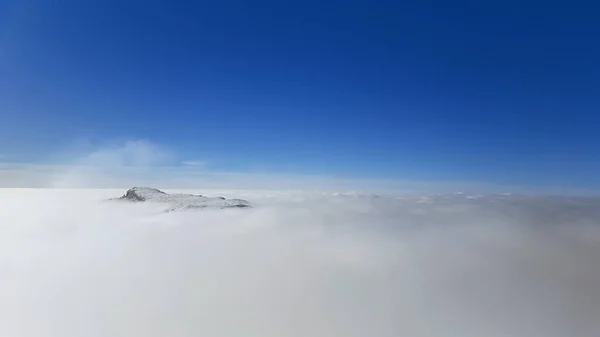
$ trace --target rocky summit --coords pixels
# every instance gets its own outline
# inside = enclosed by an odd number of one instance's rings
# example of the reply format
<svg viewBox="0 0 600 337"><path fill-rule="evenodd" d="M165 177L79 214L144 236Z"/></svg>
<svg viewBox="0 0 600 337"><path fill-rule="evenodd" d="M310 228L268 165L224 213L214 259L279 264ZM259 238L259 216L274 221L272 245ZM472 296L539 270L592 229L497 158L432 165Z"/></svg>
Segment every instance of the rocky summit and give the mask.
<svg viewBox="0 0 600 337"><path fill-rule="evenodd" d="M155 188L145 187L133 187L126 192L123 196L110 200L119 200L133 202L151 202L164 204L168 206L167 212L200 209L207 209L246 208L251 207L246 200L238 199L227 199L223 197L209 197L201 195L187 194L169 194Z"/></svg>

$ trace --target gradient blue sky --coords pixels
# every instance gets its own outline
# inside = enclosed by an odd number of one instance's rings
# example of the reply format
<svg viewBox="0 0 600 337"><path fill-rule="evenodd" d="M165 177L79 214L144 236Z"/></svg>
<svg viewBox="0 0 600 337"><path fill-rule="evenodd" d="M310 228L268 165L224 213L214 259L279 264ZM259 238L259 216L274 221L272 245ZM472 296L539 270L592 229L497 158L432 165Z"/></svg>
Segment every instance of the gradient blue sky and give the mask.
<svg viewBox="0 0 600 337"><path fill-rule="evenodd" d="M84 139L92 144L122 140L146 139L174 150L180 161L206 161L210 170L335 175L360 178L494 182L527 185L556 185L600 188L600 8L591 2L481 1L249 1L82 1L0 1L0 152L4 161L45 162L56 160L55 154Z"/></svg>

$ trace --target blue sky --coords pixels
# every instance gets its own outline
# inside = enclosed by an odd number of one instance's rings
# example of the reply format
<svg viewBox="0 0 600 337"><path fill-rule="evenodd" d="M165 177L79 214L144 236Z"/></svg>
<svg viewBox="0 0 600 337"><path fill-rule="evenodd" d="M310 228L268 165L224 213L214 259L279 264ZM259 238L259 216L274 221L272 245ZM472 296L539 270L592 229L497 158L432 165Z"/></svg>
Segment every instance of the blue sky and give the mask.
<svg viewBox="0 0 600 337"><path fill-rule="evenodd" d="M178 160L207 163L205 169L217 171L303 174L376 179L438 181L476 181L537 186L550 185L600 188L600 8L590 2L478 1L301 1L215 1L28 1L0 0L0 151L3 161L45 163L64 158L56 155L80 144L96 144L143 139L170 149Z"/></svg>

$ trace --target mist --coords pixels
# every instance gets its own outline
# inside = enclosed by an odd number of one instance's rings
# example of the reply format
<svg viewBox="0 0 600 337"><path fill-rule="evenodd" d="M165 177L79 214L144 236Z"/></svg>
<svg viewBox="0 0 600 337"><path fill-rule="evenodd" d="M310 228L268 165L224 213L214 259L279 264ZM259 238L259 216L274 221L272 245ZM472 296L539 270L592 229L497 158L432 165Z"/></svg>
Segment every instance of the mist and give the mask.
<svg viewBox="0 0 600 337"><path fill-rule="evenodd" d="M0 189L0 282L0 335L7 336L423 336L439 337L454 336L595 336L599 330L600 241L598 202L597 198L445 195L425 197L414 196L276 191L190 191L204 194L242 197L253 203L253 209L201 211L161 214L154 204L107 204L104 199L121 195L124 190Z"/></svg>

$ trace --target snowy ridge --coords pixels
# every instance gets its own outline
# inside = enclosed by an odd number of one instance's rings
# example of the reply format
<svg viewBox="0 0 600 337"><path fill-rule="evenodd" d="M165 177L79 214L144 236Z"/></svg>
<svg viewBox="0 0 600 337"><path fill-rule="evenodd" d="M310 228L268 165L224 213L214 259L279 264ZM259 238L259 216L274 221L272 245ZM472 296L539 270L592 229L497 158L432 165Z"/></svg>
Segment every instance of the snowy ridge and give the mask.
<svg viewBox="0 0 600 337"><path fill-rule="evenodd" d="M126 192L122 197L109 200L118 200L134 202L146 202L163 203L169 206L166 212L185 210L212 208L220 209L231 208L244 208L251 207L247 201L240 199L227 199L223 197L209 197L201 195L187 194L169 194L155 188L145 187L133 187Z"/></svg>

